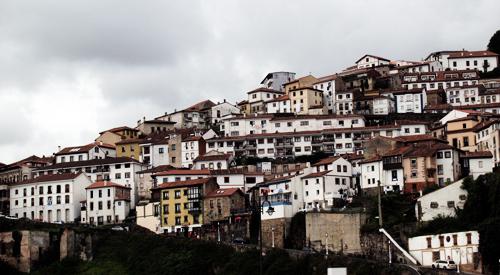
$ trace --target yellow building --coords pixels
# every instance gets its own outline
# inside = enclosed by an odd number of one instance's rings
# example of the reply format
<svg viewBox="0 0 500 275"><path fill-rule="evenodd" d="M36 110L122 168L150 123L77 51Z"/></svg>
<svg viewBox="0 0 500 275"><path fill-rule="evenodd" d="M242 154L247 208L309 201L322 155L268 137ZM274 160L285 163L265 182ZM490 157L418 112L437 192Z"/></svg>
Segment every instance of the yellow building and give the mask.
<svg viewBox="0 0 500 275"><path fill-rule="evenodd" d="M176 232L196 231L203 223L203 197L215 190L219 188L215 178L205 178L164 183L153 189L160 190L160 224L164 231L169 233Z"/></svg>
<svg viewBox="0 0 500 275"><path fill-rule="evenodd" d="M123 140L133 139L138 138L139 134L139 130L134 129L126 126L121 126L123 127L118 127L107 130L99 133L100 135L99 137L95 139L95 141L100 142L102 142L106 144L110 144L115 145L119 142Z"/></svg>
<svg viewBox="0 0 500 275"><path fill-rule="evenodd" d="M136 160L139 160L140 154L141 153L139 145L142 140L143 139L134 138L136 139L133 139L123 140L116 143L116 149L117 157L128 157L132 158Z"/></svg>
<svg viewBox="0 0 500 275"><path fill-rule="evenodd" d="M309 75L291 81L287 83L283 84L285 93L288 94L290 90L292 90L307 87L312 87L314 83L315 83L319 80L317 78L311 75Z"/></svg>
<svg viewBox="0 0 500 275"><path fill-rule="evenodd" d="M474 131L476 125L480 124L480 118L473 116L467 116L467 117L450 120L446 125L446 135L448 143L461 150L473 152L476 148L476 136Z"/></svg>
<svg viewBox="0 0 500 275"><path fill-rule="evenodd" d="M323 101L323 93L321 90L315 89L311 87L305 87L303 88L291 89L288 94L291 104L291 111L300 114L309 114L310 110L316 109L320 108L322 111Z"/></svg>

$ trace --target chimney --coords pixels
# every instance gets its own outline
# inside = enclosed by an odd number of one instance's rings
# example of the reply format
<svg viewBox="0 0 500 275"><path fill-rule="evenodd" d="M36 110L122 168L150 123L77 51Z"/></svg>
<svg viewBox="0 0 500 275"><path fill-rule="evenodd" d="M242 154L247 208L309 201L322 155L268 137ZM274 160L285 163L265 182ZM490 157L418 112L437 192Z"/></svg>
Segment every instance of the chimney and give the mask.
<svg viewBox="0 0 500 275"><path fill-rule="evenodd" d="M138 120L137 123L137 125L140 125L141 124L141 120Z"/></svg>
<svg viewBox="0 0 500 275"><path fill-rule="evenodd" d="M146 117L144 116L143 118L143 122L145 122L146 121Z"/></svg>
<svg viewBox="0 0 500 275"><path fill-rule="evenodd" d="M61 146L58 146L58 152L61 151Z"/></svg>
<svg viewBox="0 0 500 275"><path fill-rule="evenodd" d="M224 99L223 101L225 104L226 100L226 99Z"/></svg>
<svg viewBox="0 0 500 275"><path fill-rule="evenodd" d="M169 115L168 114L168 112L165 112L165 116Z"/></svg>

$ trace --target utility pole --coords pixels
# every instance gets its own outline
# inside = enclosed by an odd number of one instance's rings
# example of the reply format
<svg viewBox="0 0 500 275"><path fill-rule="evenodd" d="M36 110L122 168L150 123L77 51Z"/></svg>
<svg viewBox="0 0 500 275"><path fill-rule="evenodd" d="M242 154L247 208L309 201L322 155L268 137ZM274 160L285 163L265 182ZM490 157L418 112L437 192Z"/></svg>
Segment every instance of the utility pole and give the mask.
<svg viewBox="0 0 500 275"><path fill-rule="evenodd" d="M274 233L275 230L273 226L271 229L272 233L271 231L272 235L272 248L275 248Z"/></svg>
<svg viewBox="0 0 500 275"><path fill-rule="evenodd" d="M379 222L379 227L382 228L383 226L382 212L381 195L381 184L379 179L377 182L378 204L378 208Z"/></svg>
<svg viewBox="0 0 500 275"><path fill-rule="evenodd" d="M393 263L392 262L392 258L391 247L391 242L392 241L388 240L388 244L389 260L389 264Z"/></svg>

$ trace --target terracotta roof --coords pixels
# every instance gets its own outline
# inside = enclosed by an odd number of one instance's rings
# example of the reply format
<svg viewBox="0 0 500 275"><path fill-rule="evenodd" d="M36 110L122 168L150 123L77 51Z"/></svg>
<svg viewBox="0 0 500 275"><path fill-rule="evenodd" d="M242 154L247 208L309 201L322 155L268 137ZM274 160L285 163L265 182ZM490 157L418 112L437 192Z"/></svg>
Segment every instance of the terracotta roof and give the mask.
<svg viewBox="0 0 500 275"><path fill-rule="evenodd" d="M204 110L212 107L216 104L209 100L205 100L200 102L199 102L183 110L186 111L202 111Z"/></svg>
<svg viewBox="0 0 500 275"><path fill-rule="evenodd" d="M500 123L500 120L490 120L488 121L483 121L480 123L474 126L473 129L474 132L478 132L485 129L489 127L493 124L498 123Z"/></svg>
<svg viewBox="0 0 500 275"><path fill-rule="evenodd" d="M461 58L476 57L498 57L498 54L490 51L484 50L482 51L462 51L451 53L450 54L448 58L449 59Z"/></svg>
<svg viewBox="0 0 500 275"><path fill-rule="evenodd" d="M35 169L35 171L44 170L62 169L67 168L80 167L91 166L104 165L122 163L127 163L129 162L140 163L136 160L131 158L125 157L115 157L117 158L112 158L96 159L81 161L69 162L59 163L42 167Z"/></svg>
<svg viewBox="0 0 500 275"><path fill-rule="evenodd" d="M478 88L480 93L484 90L485 90L485 88L483 84L476 84L472 85L465 85L454 87L449 87L445 89L448 90L458 90L465 89Z"/></svg>
<svg viewBox="0 0 500 275"><path fill-rule="evenodd" d="M261 87L258 88L253 90L246 93L248 94L260 92L264 92L280 94L284 94L284 92L280 91L267 88Z"/></svg>
<svg viewBox="0 0 500 275"><path fill-rule="evenodd" d="M116 145L120 145L127 144L137 143L137 144L142 142L144 140L141 138L136 138L132 139L128 139L122 140L116 143Z"/></svg>
<svg viewBox="0 0 500 275"><path fill-rule="evenodd" d="M171 169L173 170L162 171L164 172L155 173L155 176L159 176L178 175L210 175L210 170L208 169Z"/></svg>
<svg viewBox="0 0 500 275"><path fill-rule="evenodd" d="M322 76L324 77L319 77L317 81L313 83L313 85L326 82L328 81L335 80L337 78L337 74L331 74L333 75Z"/></svg>
<svg viewBox="0 0 500 275"><path fill-rule="evenodd" d="M216 169L210 170L210 175L216 176L217 175L233 175L237 174L261 176L264 175L262 172L256 172L258 171L252 172L250 172L245 169L241 168L231 168L229 169Z"/></svg>
<svg viewBox="0 0 500 275"><path fill-rule="evenodd" d="M329 173L330 172L332 171L330 170L324 170L326 171L318 172L311 173L307 175L302 177L301 179L307 179L312 178L321 177Z"/></svg>
<svg viewBox="0 0 500 275"><path fill-rule="evenodd" d="M155 173L171 170L176 169L176 168L170 165L161 165L145 170L143 170L136 173L138 174Z"/></svg>
<svg viewBox="0 0 500 275"><path fill-rule="evenodd" d="M305 87L300 87L293 89L289 89L289 91L307 90L312 90L314 91L323 93L323 90L313 88L312 86L303 86Z"/></svg>
<svg viewBox="0 0 500 275"><path fill-rule="evenodd" d="M492 158L493 156L491 152L490 151L486 151L470 152L466 151L465 154L464 158Z"/></svg>
<svg viewBox="0 0 500 275"><path fill-rule="evenodd" d="M94 142L89 144L81 146L67 147L63 149L56 153L54 154L57 155L75 154L87 152L94 148L95 147L100 147L112 149L116 149L114 145L98 142Z"/></svg>
<svg viewBox="0 0 500 275"><path fill-rule="evenodd" d="M181 141L183 142L194 141L199 141L204 139L200 136L190 136L185 138Z"/></svg>
<svg viewBox="0 0 500 275"><path fill-rule="evenodd" d="M406 89L399 90L395 90L387 92L388 93L392 93L394 95L411 94L422 93L424 89L422 88L413 88L415 89L411 89L405 90Z"/></svg>
<svg viewBox="0 0 500 275"><path fill-rule="evenodd" d="M276 98L272 99L268 101L265 102L267 103L280 101L284 101L289 100L289 96L287 95L284 95L280 96Z"/></svg>
<svg viewBox="0 0 500 275"><path fill-rule="evenodd" d="M119 188L130 189L132 188L128 187L115 183L108 181L97 181L86 187L85 189L93 189L109 187L114 187Z"/></svg>
<svg viewBox="0 0 500 275"><path fill-rule="evenodd" d="M340 158L340 156L331 156L326 158L325 158L321 160L314 164L313 165L313 166L317 166L330 164L334 162Z"/></svg>
<svg viewBox="0 0 500 275"><path fill-rule="evenodd" d="M400 141L404 143L410 143L427 141L431 141L446 142L447 144L447 141L443 140L441 140L431 135L421 134L423 135L414 135L400 136L393 138L396 140Z"/></svg>
<svg viewBox="0 0 500 275"><path fill-rule="evenodd" d="M436 104L432 105L427 105L425 108L425 110L452 110L453 108L453 106L449 104Z"/></svg>
<svg viewBox="0 0 500 275"><path fill-rule="evenodd" d="M76 178L83 173L64 173L62 174L43 175L32 179L31 179L14 183L11 185L20 185L34 183L48 182L57 181L63 181L72 180Z"/></svg>
<svg viewBox="0 0 500 275"><path fill-rule="evenodd" d="M218 189L213 191L205 196L205 198L222 197L231 196L237 193L240 193L240 195L244 196L243 192L238 188L226 188L224 189Z"/></svg>
<svg viewBox="0 0 500 275"><path fill-rule="evenodd" d="M368 159L365 159L359 162L359 164L369 163L374 162L381 161L382 159L382 157L378 155L377 155L373 157Z"/></svg>
<svg viewBox="0 0 500 275"><path fill-rule="evenodd" d="M139 130L132 128L131 128L127 126L120 126L122 127L117 127L106 130L99 133L100 134L102 135L103 133L108 132L112 132L114 133L126 130L137 132L139 132Z"/></svg>
<svg viewBox="0 0 500 275"><path fill-rule="evenodd" d="M418 146L414 146L407 152L402 155L405 157L429 157L434 155L437 151L449 149L460 150L448 144L440 143L436 143L438 144L431 144L433 145L426 144L422 144Z"/></svg>
<svg viewBox="0 0 500 275"><path fill-rule="evenodd" d="M53 157L39 157L35 155L33 155L28 157L10 164L5 165L0 167L0 171L6 171L19 168L22 166L27 165L30 163L47 164L51 164L53 161Z"/></svg>
<svg viewBox="0 0 500 275"><path fill-rule="evenodd" d="M207 155L199 156L193 160L194 162L201 161L207 161L224 160L228 160L233 156L229 154L219 154L217 155Z"/></svg>
<svg viewBox="0 0 500 275"><path fill-rule="evenodd" d="M411 148L411 146L401 146L403 147L399 147L384 153L382 156L384 157L393 156L402 155L409 151Z"/></svg>
<svg viewBox="0 0 500 275"><path fill-rule="evenodd" d="M209 177L206 178L196 179L181 181L169 182L163 183L158 186L155 188L150 188L153 189L165 189L183 187L193 186L206 184L210 182L210 181L214 181L215 178Z"/></svg>

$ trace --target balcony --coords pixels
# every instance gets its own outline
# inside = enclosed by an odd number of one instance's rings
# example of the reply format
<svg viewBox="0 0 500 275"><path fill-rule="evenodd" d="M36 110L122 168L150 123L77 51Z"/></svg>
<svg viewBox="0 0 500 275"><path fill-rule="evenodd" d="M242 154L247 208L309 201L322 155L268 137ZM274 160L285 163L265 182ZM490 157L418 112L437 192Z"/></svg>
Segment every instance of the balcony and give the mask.
<svg viewBox="0 0 500 275"><path fill-rule="evenodd" d="M384 163L383 165L383 169L386 170L402 169L403 168L402 163Z"/></svg>
<svg viewBox="0 0 500 275"><path fill-rule="evenodd" d="M293 143L291 142L280 142L282 143L277 142L273 145L275 145L275 147L282 147L280 148L287 147L293 147Z"/></svg>
<svg viewBox="0 0 500 275"><path fill-rule="evenodd" d="M333 138L324 138L323 141L324 144L334 144L335 142L335 138L331 137Z"/></svg>

